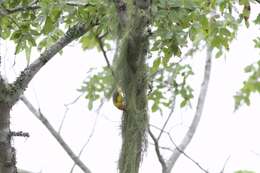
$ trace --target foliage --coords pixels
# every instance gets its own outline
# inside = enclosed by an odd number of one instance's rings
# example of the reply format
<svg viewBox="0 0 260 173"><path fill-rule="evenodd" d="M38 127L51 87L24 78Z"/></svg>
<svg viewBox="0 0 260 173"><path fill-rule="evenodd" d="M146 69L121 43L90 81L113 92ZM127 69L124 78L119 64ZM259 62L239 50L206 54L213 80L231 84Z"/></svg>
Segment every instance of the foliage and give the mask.
<svg viewBox="0 0 260 173"><path fill-rule="evenodd" d="M260 93L260 60L255 63L249 65L245 67L244 72L245 70L245 73L249 74L249 76L247 80L243 82L243 84L242 88L238 91L234 97L235 101L235 110L237 110L244 102L246 105L250 105L250 97L252 93ZM260 37L254 38L255 48L259 49L260 47ZM255 24L259 25L260 23L260 14L258 14L258 15L254 21Z"/></svg>
<svg viewBox="0 0 260 173"><path fill-rule="evenodd" d="M235 100L235 109L236 109L243 103L247 104L245 105L250 105L250 97L251 93L260 93L260 80L259 82L260 76L260 61L256 62L258 63L252 64L250 65L245 68L245 72L250 74L249 78L245 81L243 82L243 86L238 93L234 96Z"/></svg>
<svg viewBox="0 0 260 173"><path fill-rule="evenodd" d="M180 106L183 107L188 105L193 97L193 90L188 81L193 74L192 67L184 62L179 64L179 60L184 59L198 49L204 44L209 44L218 51L217 52L216 57L220 57L225 50L229 50L229 44L235 37L238 26L244 16L232 16L232 5L233 1L212 1L209 5L207 1L194 0L192 1L171 1L161 0L156 2L155 0L151 10L152 14L150 28L150 44L149 55L148 65L149 69L148 80L152 89L151 90L148 98L152 103L152 112L160 110L164 107L170 108L175 97L180 100ZM193 45L192 48L185 52L187 45ZM90 45L93 47L95 44L92 36L92 43L86 45ZM211 14L213 10L215 14Z"/></svg>
<svg viewBox="0 0 260 173"><path fill-rule="evenodd" d="M213 1L193 0L189 1L177 0L154 0L151 9L151 17L149 33L150 47L148 51L150 55L147 65L149 69L148 80L152 85L152 90L148 98L152 101L152 111L159 111L162 105L169 108L172 104L173 98L180 99L181 107L187 106L190 101L193 97L192 88L188 82L193 73L192 68L183 60L180 64L178 60L187 58L207 44L216 50L216 57L221 57L225 50L229 50L229 44L235 38L238 27L243 20L249 28L250 8L252 3L248 0L240 0L239 2L232 0ZM111 1L103 0L91 0L87 1L81 0L76 1L60 0L23 0L19 1L13 0L8 0L0 4L0 35L1 39L13 41L16 45L15 54L21 53L25 53L28 63L30 63L30 55L33 48L37 48L40 52L44 50L60 38L66 28L73 26L76 22L82 22L96 25L80 39L80 42L84 50L95 48L100 49L100 40L103 42L105 52L111 48L111 43L117 39L118 23L116 9ZM81 92L86 92L86 97L89 102L89 108L92 108L93 101L98 101L101 96L108 95L104 91L112 90L109 84L100 84L101 89L93 90L93 81L98 81L98 74L105 80L106 71L97 73L92 76L91 82L84 82ZM249 99L250 93L258 91L257 84L254 79L257 78L257 69L251 71L252 76L245 84L239 95L235 97L237 106L242 102L249 104ZM255 38L256 47L260 47L260 38ZM260 23L260 15L255 20L256 25ZM112 79L108 77L107 80Z"/></svg>
<svg viewBox="0 0 260 173"><path fill-rule="evenodd" d="M83 86L78 90L81 92L87 93L86 94L85 98L88 100L88 108L91 110L93 107L93 103L97 100L103 97L108 98L110 98L112 94L113 88L113 77L112 77L110 69L106 68L102 69L104 70L95 73L89 78L85 81L84 80Z"/></svg>
<svg viewBox="0 0 260 173"><path fill-rule="evenodd" d="M11 39L16 45L15 55L24 51L29 63L31 50L33 47L37 47L40 51L47 48L60 38L66 28L70 27L77 22L84 22L88 24L92 23L101 23L96 27L92 29L96 33L101 33L113 30L113 25L108 25L109 17L114 17L105 15L111 11L112 7L104 1L90 1L86 4L69 2L64 0L39 0L41 1L25 0L18 1L12 0L8 0L0 5L0 37L3 39ZM82 42L84 46L86 40Z"/></svg>
<svg viewBox="0 0 260 173"><path fill-rule="evenodd" d="M241 170L234 172L235 173L254 173L256 172L245 170Z"/></svg>

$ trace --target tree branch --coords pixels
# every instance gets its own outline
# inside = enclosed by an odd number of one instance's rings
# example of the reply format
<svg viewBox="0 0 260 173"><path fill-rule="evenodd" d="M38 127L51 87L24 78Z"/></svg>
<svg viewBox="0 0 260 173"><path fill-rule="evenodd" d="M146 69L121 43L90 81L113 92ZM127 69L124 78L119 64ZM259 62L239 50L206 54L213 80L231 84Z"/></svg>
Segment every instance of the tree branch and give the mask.
<svg viewBox="0 0 260 173"><path fill-rule="evenodd" d="M156 139L156 138L152 132L150 128L148 128L148 130L149 134L152 139L154 143L156 154L159 161L162 167L162 169L163 173L166 169L167 168L166 165L165 161L163 157L160 152L160 148L158 143L158 139Z"/></svg>
<svg viewBox="0 0 260 173"><path fill-rule="evenodd" d="M82 97L84 93L81 93L80 95L76 97L73 101L69 103L64 105L65 107L65 111L59 127L58 133L60 134L65 120L68 112L69 111L69 107L74 104Z"/></svg>
<svg viewBox="0 0 260 173"><path fill-rule="evenodd" d="M86 142L81 149L78 155L78 157L79 159L82 154L84 150L89 143L91 139L94 134L95 131L98 118L98 114L95 119L95 121L90 134ZM73 173L74 169L76 165L76 163L74 163L70 171L70 173Z"/></svg>
<svg viewBox="0 0 260 173"><path fill-rule="evenodd" d="M231 156L229 155L225 161L221 171L220 172L220 173L224 173L226 166Z"/></svg>
<svg viewBox="0 0 260 173"><path fill-rule="evenodd" d="M157 138L157 140L158 142L163 132L171 117L174 111L175 105L176 96L174 96L172 106L169 114L160 132L160 133Z"/></svg>
<svg viewBox="0 0 260 173"><path fill-rule="evenodd" d="M149 126L150 126L160 131L161 132L166 134L169 138L171 142L177 150L181 153L187 158L190 160L200 168L203 172L207 173L209 172L205 169L197 162L193 159L187 154L177 146L175 142L173 140L170 133L162 129L161 129L158 127L150 124ZM155 147L167 150L171 150L169 151L173 152L175 151L169 148L165 147L163 147L159 146L159 142L157 147L156 145ZM168 170L166 166L166 169L165 169L161 172L166 173L170 173L171 171L172 170ZM149 133L150 135L150 132Z"/></svg>
<svg viewBox="0 0 260 173"><path fill-rule="evenodd" d="M190 160L200 168L203 172L208 173L210 173L208 171L201 166L198 162L193 159L187 154L177 146L175 142L173 140L170 134L171 133L167 133L169 138L170 138L170 140L172 143L176 148L177 151L178 149L178 152L182 153L184 156ZM167 169L166 173L169 173L172 172L171 171L172 170L169 170L170 172L169 172L168 171Z"/></svg>
<svg viewBox="0 0 260 173"><path fill-rule="evenodd" d="M107 54L104 48L104 43L103 45L102 38L107 34L102 35L104 36L96 36L96 38L98 42L100 48L102 52L104 57L107 64L107 66L110 70L112 74L112 75L115 79L115 75L113 69L111 67L110 63L108 59Z"/></svg>
<svg viewBox="0 0 260 173"><path fill-rule="evenodd" d="M29 83L39 70L60 51L67 45L73 41L74 40L85 34L92 26L86 26L85 24L79 23L68 29L68 30L64 35L64 36L60 38L57 42L48 48L41 54L39 58L35 60L35 61L22 71L20 75L13 84L13 102L16 102L19 98L20 94L21 96Z"/></svg>
<svg viewBox="0 0 260 173"><path fill-rule="evenodd" d="M189 129L182 140L180 145L178 145L172 154L169 159L166 163L167 167L167 173L170 173L174 165L182 152L179 151L184 151L186 147L187 147L194 135L201 118L202 112L204 105L208 87L210 77L211 67L212 52L212 48L208 47L207 46L207 51L206 62L205 66L204 77L203 82L202 82L199 96L196 109L195 115L193 119Z"/></svg>
<svg viewBox="0 0 260 173"><path fill-rule="evenodd" d="M84 173L91 173L91 172L87 166L80 160L68 145L58 133L49 122L46 118L41 112L39 109L38 112L25 96L21 96L20 98L22 101L33 114L34 114L36 118L38 118L49 131L58 142L63 148L70 157L81 169Z"/></svg>

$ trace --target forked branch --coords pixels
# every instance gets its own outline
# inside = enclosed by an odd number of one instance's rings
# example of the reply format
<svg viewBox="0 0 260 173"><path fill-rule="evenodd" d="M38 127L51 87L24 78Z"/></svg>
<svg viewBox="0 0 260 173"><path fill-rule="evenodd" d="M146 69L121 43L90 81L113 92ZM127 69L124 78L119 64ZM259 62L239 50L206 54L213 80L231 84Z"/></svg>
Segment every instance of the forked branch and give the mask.
<svg viewBox="0 0 260 173"><path fill-rule="evenodd" d="M84 173L91 173L90 169L86 166L72 150L69 146L63 139L60 135L53 127L43 114L42 115L41 111L36 109L25 96L21 96L20 98L22 101L33 114L36 118L40 120L43 124L53 136L63 148L70 157L74 162L75 164L79 166Z"/></svg>

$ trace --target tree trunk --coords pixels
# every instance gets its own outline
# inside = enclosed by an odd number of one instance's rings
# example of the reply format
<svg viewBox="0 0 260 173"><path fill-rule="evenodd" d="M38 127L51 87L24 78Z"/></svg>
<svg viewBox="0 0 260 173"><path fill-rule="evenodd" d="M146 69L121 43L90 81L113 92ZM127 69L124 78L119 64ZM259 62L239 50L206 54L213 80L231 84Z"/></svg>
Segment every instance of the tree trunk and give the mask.
<svg viewBox="0 0 260 173"><path fill-rule="evenodd" d="M15 149L11 146L10 125L10 112L11 106L7 103L0 101L0 173L17 173L16 166Z"/></svg>
<svg viewBox="0 0 260 173"><path fill-rule="evenodd" d="M146 31L148 20L147 15L140 9L136 8L130 13L131 15L128 19L128 23L125 29L119 42L118 57L114 60L117 87L118 86L122 89L125 96L126 107L122 116L122 145L119 163L119 173L138 173L141 160L142 160L142 154L146 147L146 133L148 125L147 104L147 98L146 94L147 88L147 78L146 57L148 46L148 36Z"/></svg>

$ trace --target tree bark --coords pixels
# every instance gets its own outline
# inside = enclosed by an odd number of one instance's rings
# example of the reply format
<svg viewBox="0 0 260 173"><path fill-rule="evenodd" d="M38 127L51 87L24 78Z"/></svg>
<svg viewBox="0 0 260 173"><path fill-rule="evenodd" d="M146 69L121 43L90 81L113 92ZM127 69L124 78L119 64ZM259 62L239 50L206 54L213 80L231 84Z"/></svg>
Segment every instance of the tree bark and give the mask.
<svg viewBox="0 0 260 173"><path fill-rule="evenodd" d="M2 101L0 101L0 173L16 173L17 171L15 166L16 162L15 153L15 149L11 146L11 142L10 137L11 139L10 132L10 110L11 106L9 104Z"/></svg>
<svg viewBox="0 0 260 173"><path fill-rule="evenodd" d="M119 17L119 23L121 27L126 27L119 32L120 39L118 47L118 52L114 62L115 70L116 85L120 87L125 95L126 107L123 113L121 126L122 132L122 144L119 162L119 173L138 173L140 165L142 159L142 155L146 148L146 135L148 126L147 103L147 77L146 58L148 47L148 36L146 32L147 26L149 22L148 13L148 8L150 4L148 4L146 9L140 8L133 0L133 5L127 10L124 5L120 4L116 7L120 6L125 8L120 8L118 13ZM129 16L125 16L125 12L130 9L132 10L128 12ZM122 1L118 0L115 2L121 3ZM144 0L144 4L150 1ZM123 9L125 11L119 11Z"/></svg>

